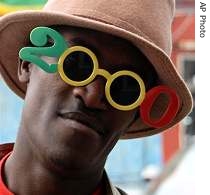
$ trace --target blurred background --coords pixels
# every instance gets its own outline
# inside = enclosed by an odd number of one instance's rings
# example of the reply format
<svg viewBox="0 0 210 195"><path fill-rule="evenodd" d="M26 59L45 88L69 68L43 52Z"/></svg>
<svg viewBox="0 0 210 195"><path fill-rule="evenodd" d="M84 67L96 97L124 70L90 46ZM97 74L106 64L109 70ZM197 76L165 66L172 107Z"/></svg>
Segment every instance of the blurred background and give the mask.
<svg viewBox="0 0 210 195"><path fill-rule="evenodd" d="M195 108L193 112L188 116L179 124L167 131L163 133L145 138L129 140L120 140L110 155L105 167L114 184L127 191L129 195L171 195L175 194L184 195L195 195L194 145L195 125ZM194 97L195 95L194 89L195 75L195 0L176 0L176 13L172 28L173 34L173 46L172 59L178 69L183 76L189 87ZM0 144L11 142L15 142L17 132L20 119L23 102L20 98L13 94L0 77ZM41 9L46 0L0 0L0 16L13 11L28 9Z"/></svg>

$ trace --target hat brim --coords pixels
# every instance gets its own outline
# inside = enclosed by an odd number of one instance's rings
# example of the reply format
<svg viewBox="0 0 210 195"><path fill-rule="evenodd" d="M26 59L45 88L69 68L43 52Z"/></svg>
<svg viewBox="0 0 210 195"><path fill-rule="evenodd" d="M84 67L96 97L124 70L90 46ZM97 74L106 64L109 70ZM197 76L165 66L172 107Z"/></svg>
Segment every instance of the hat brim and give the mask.
<svg viewBox="0 0 210 195"><path fill-rule="evenodd" d="M190 93L183 80L178 73L168 55L156 45L142 36L137 35L117 26L101 21L97 21L93 19L75 15L69 15L57 12L29 11L22 11L9 14L0 19L0 71L4 79L10 88L19 96L24 99L26 89L26 85L18 80L18 56L19 50L27 44L29 32L37 26L66 25L87 28L111 34L125 39L133 43L136 47L140 49L153 65L157 73L162 84L165 84L175 90L181 99L180 109L173 121L163 128L152 128L145 125L138 119L122 137L123 139L136 138L155 134L171 127L184 118L190 111L192 107L192 98ZM154 112L158 112L158 108L161 108L164 102L160 100L157 104Z"/></svg>

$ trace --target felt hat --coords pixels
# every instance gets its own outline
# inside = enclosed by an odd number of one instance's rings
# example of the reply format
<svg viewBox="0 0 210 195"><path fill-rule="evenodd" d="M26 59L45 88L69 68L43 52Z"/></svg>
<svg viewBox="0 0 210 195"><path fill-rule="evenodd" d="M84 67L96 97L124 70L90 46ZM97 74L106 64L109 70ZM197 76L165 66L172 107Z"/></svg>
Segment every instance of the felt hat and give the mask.
<svg viewBox="0 0 210 195"><path fill-rule="evenodd" d="M190 93L183 80L169 57L172 49L171 26L174 14L175 6L174 0L109 0L49 0L41 11L20 11L6 15L0 18L0 73L10 88L19 96L24 98L26 90L26 84L19 82L17 74L19 57L18 56L19 50L27 44L29 35L32 29L38 26L65 25L87 28L111 34L120 37L129 41L139 49L148 59L154 67L159 77L160 83L166 85L175 90L180 98L180 108L175 118L167 125L161 128L150 127L144 124L140 118L134 123L122 138L136 138L155 134L171 127L177 123L189 113L192 107L192 98ZM151 111L151 115L155 116L162 115L161 110L166 109L167 99L160 97L155 103Z"/></svg>

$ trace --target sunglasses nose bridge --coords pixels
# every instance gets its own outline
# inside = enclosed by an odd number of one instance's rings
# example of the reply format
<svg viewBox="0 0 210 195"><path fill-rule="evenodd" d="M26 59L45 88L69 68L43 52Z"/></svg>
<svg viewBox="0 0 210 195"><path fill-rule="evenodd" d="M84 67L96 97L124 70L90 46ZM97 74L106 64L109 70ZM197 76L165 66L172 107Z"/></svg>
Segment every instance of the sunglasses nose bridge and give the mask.
<svg viewBox="0 0 210 195"><path fill-rule="evenodd" d="M96 71L96 75L99 75L103 77L107 80L111 77L111 75L107 70L103 69L97 69Z"/></svg>

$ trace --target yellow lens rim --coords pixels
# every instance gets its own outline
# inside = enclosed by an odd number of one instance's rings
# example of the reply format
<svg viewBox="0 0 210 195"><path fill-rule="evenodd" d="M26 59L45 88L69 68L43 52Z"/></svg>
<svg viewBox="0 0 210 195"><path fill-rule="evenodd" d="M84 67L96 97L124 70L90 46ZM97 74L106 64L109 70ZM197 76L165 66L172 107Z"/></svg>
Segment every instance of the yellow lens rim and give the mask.
<svg viewBox="0 0 210 195"><path fill-rule="evenodd" d="M97 58L95 54L92 51L85 47L81 46L73 46L65 50L65 51L60 57L58 63L58 71L61 77L64 81L70 85L77 86L83 86L88 84L93 81L97 74L97 71L96 71L98 68L99 67ZM91 74L88 78L83 81L75 81L68 78L65 74L63 68L63 64L66 57L71 53L75 52L76 51L81 51L89 55L93 62L93 70Z"/></svg>
<svg viewBox="0 0 210 195"><path fill-rule="evenodd" d="M139 75L131 71L123 70L121 71L119 71L110 76L106 83L105 90L106 97L109 103L115 108L119 110L126 111L131 110L139 106L140 106L143 101L145 97L145 85L143 81ZM139 83L141 91L140 89L140 91L138 99L133 103L129 105L121 105L116 103L112 98L110 92L110 88L113 81L120 76L125 76L130 76L137 80L138 84Z"/></svg>

